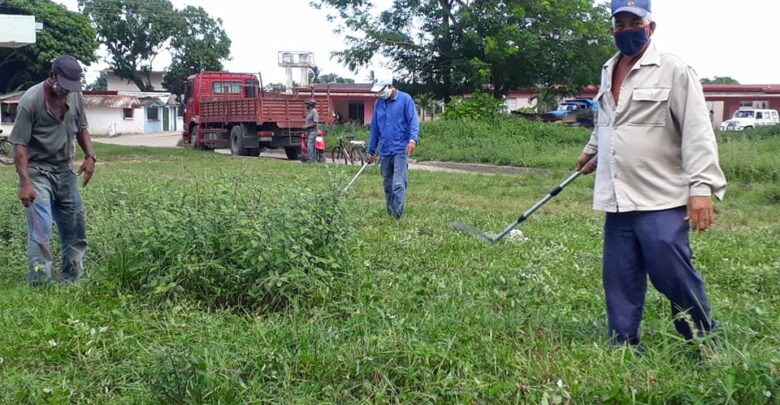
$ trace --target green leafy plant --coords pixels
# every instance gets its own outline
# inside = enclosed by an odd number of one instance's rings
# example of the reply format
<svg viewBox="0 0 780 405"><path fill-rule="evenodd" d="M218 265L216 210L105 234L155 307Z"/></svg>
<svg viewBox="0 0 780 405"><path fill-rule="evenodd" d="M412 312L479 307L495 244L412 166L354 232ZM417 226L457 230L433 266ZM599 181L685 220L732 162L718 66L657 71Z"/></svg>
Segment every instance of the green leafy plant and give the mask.
<svg viewBox="0 0 780 405"><path fill-rule="evenodd" d="M497 118L501 114L502 101L494 98L489 94L481 92L477 92L467 98L459 98L455 99L446 105L443 115L444 119L453 120L463 119L472 120L488 120Z"/></svg>
<svg viewBox="0 0 780 405"><path fill-rule="evenodd" d="M175 186L164 190L155 186L139 192L151 197L142 202L137 200L123 201L123 211L116 215L117 224L133 224L117 238L114 250L107 255L110 271L106 276L116 280L120 288L144 294L160 300L190 300L216 308L231 308L250 312L275 310L289 304L293 299L304 300L325 294L335 274L347 260L344 240L349 228L345 215L343 197L336 187L325 187L305 191L299 186L265 185L259 188L248 187L233 176L214 178L190 191Z"/></svg>

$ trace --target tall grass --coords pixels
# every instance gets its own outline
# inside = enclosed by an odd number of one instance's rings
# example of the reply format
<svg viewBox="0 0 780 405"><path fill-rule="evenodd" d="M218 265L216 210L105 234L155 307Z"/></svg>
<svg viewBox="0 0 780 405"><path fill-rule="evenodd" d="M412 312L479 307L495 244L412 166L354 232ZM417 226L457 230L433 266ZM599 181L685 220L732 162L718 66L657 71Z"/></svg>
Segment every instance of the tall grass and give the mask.
<svg viewBox="0 0 780 405"><path fill-rule="evenodd" d="M593 178L579 179L522 225L528 241L489 245L451 229L458 218L487 231L497 231L556 184L580 148L580 131L538 138L508 122L498 126L474 124L472 128L510 128L492 139L524 138L507 155L527 156L528 165L552 168L549 175L495 176L410 171L407 210L401 222L387 217L378 169L370 167L347 196L337 191L357 168L221 156L204 152L130 149L131 156L123 156L121 147L97 147L102 158L92 184L84 191L90 248L86 262L86 276L80 285L39 290L26 287L25 227L12 168L0 168L0 370L0 404L185 403L469 403L480 404L649 403L772 404L780 395L780 290L777 248L780 235L780 204L766 197L773 186L770 173L750 170L774 159L775 138L766 134L754 139L721 134L721 160L731 183L726 200L717 205L716 227L704 234L691 235L695 265L706 280L714 315L720 324L720 346L715 350L685 343L675 334L666 299L650 289L642 329L645 355L608 348L600 274L602 216L589 208ZM419 151L444 143L445 130L461 130L436 122L421 139ZM525 150L539 150L537 158Z"/></svg>

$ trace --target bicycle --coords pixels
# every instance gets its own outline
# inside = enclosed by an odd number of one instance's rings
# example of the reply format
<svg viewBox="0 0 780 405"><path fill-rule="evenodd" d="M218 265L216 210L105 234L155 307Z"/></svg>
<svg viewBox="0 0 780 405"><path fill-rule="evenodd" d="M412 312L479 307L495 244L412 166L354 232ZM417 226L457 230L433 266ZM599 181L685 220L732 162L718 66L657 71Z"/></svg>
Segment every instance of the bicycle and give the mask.
<svg viewBox="0 0 780 405"><path fill-rule="evenodd" d="M337 137L338 145L333 148L331 152L332 163L343 160L345 164L354 164L358 161L362 166L364 162L366 154L366 145L365 141L356 141L354 135L347 135L345 143L345 137Z"/></svg>
<svg viewBox="0 0 780 405"><path fill-rule="evenodd" d="M0 135L0 163L5 164L12 164L13 162L14 145L9 141L7 136ZM2 134L2 130L0 130L0 134Z"/></svg>

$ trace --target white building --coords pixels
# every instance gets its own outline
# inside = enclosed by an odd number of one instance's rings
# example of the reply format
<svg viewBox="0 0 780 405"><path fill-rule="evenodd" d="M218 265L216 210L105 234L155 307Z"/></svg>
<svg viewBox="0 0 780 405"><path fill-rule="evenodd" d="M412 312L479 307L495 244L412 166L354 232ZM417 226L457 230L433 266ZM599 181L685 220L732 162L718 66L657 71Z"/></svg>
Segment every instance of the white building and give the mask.
<svg viewBox="0 0 780 405"><path fill-rule="evenodd" d="M124 134L134 134L164 132L181 132L182 121L178 114L178 105L170 93L152 93L113 91L84 91L85 110L89 123L90 134L101 136L112 136Z"/></svg>
<svg viewBox="0 0 780 405"><path fill-rule="evenodd" d="M0 96L0 128L3 132L4 135L9 135L13 126L15 120L18 103L23 93L22 91L1 95Z"/></svg>

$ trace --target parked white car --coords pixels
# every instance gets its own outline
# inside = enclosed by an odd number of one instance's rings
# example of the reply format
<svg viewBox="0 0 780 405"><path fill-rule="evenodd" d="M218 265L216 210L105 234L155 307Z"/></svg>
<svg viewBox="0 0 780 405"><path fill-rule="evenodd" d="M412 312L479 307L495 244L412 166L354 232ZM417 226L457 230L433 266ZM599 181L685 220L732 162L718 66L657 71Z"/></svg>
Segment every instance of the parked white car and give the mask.
<svg viewBox="0 0 780 405"><path fill-rule="evenodd" d="M723 131L741 131L745 129L753 128L761 126L776 125L780 124L780 117L777 110L746 108L741 108L735 112L732 118L722 123L720 129Z"/></svg>

